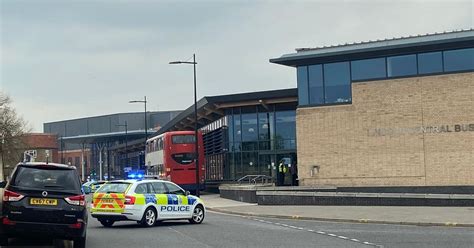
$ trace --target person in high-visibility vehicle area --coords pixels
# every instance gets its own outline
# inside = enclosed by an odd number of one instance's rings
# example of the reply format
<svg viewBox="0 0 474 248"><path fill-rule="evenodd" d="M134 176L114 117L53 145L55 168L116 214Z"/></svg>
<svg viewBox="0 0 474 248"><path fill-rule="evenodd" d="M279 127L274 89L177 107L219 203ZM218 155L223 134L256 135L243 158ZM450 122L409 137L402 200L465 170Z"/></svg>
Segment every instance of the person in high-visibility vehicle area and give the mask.
<svg viewBox="0 0 474 248"><path fill-rule="evenodd" d="M102 225L106 227L110 227L117 221L136 221L140 224L146 227L154 226L158 221L168 220L187 219L190 223L199 224L204 220L205 214L205 209L203 201L199 198L191 195L172 182L160 180L119 180L105 183L93 196L91 210L92 217L97 218Z"/></svg>

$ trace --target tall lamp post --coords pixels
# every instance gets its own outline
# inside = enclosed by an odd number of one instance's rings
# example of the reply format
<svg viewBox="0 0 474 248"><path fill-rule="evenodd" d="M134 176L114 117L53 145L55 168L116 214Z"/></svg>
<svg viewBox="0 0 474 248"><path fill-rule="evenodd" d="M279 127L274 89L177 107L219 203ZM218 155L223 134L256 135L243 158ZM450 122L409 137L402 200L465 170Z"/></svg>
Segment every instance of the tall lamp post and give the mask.
<svg viewBox="0 0 474 248"><path fill-rule="evenodd" d="M128 162L128 125L126 120L124 124L119 124L115 126L124 127L125 127L125 147L126 159L126 163L125 163L127 166Z"/></svg>
<svg viewBox="0 0 474 248"><path fill-rule="evenodd" d="M196 182L197 186L196 191L196 196L199 196L200 181L199 178L199 162L198 141L198 125L197 104L197 98L196 77L196 64L195 54L193 54L193 61L173 61L168 63L171 64L191 64L193 65L194 73L194 118L195 124L194 128L195 134L195 155L196 177Z"/></svg>
<svg viewBox="0 0 474 248"><path fill-rule="evenodd" d="M145 95L144 98L144 100L132 100L128 102L131 103L144 103L144 111L145 129L145 139L144 143L145 147L145 154L146 152L146 143L148 136L147 118L147 111L146 107L147 103L147 99Z"/></svg>
<svg viewBox="0 0 474 248"><path fill-rule="evenodd" d="M1 160L0 175L0 182L4 181L5 179L5 165L4 154L5 152L4 147L5 139L4 128L1 128L0 131L0 144L1 152L0 156ZM6 123L5 116L6 106L0 106L1 121L2 127L5 126L5 121Z"/></svg>

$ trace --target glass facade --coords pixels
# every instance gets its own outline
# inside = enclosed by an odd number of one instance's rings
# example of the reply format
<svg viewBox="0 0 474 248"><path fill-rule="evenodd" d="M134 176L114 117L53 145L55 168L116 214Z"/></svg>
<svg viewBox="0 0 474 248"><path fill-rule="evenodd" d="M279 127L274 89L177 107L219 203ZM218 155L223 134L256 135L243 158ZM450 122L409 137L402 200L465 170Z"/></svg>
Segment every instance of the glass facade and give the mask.
<svg viewBox="0 0 474 248"><path fill-rule="evenodd" d="M308 87L308 70L306 66L302 67L298 67L297 70L297 79L298 96L300 104L301 105L305 105L309 103L309 97L308 90L304 90L309 88ZM320 67L322 66L320 65L316 65Z"/></svg>
<svg viewBox="0 0 474 248"><path fill-rule="evenodd" d="M474 67L474 48L470 48L466 49L463 49L447 51L444 52L444 70L448 72L462 70L472 70Z"/></svg>
<svg viewBox="0 0 474 248"><path fill-rule="evenodd" d="M313 66L308 66L309 90L309 103L312 104L322 104L325 102L325 98L324 85L323 78L322 65L311 65Z"/></svg>
<svg viewBox="0 0 474 248"><path fill-rule="evenodd" d="M352 80L362 80L376 78L382 78L386 77L386 73L385 58L376 58L374 59L356 60L351 62L351 66Z"/></svg>
<svg viewBox="0 0 474 248"><path fill-rule="evenodd" d="M387 57L387 76L390 77L417 75L417 70L416 55L402 55L404 56L399 56Z"/></svg>
<svg viewBox="0 0 474 248"><path fill-rule="evenodd" d="M443 71L442 52L432 52L430 53L424 53L418 54L418 69L420 74L434 73L438 73Z"/></svg>
<svg viewBox="0 0 474 248"><path fill-rule="evenodd" d="M324 64L324 87L325 103L327 104L336 103L351 102L351 90L350 71L349 62L342 62L336 63Z"/></svg>
<svg viewBox="0 0 474 248"><path fill-rule="evenodd" d="M206 181L225 180L236 180L246 175L262 175L275 176L275 170L278 158L285 157L289 157L292 161L296 161L296 103L292 104L282 104L259 106L251 106L230 108L225 111L226 116L219 120L221 124L218 130L211 130L207 127L202 128L204 135L206 154ZM206 142L211 135L217 137L216 133L219 129L222 133L218 141L224 143L220 152L212 152L211 144Z"/></svg>
<svg viewBox="0 0 474 248"><path fill-rule="evenodd" d="M470 71L474 70L474 48L461 49L440 51L424 53L415 53L396 56L382 57L341 62L299 66L297 68L297 78L299 106L310 105L344 104L352 102L351 91L351 82L356 81L371 80L422 75Z"/></svg>

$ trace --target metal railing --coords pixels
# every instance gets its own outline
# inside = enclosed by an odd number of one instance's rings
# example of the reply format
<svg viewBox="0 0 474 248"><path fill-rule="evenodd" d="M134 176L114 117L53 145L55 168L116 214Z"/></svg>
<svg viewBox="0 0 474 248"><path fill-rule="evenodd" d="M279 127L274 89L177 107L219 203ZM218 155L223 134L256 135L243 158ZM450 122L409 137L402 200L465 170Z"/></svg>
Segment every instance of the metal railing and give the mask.
<svg viewBox="0 0 474 248"><path fill-rule="evenodd" d="M273 178L269 176L265 175L247 175L243 177L237 180L237 181L239 184L239 185L243 183L241 182L248 182L248 184L254 183L252 184L257 184L257 183L259 180L261 184L273 183Z"/></svg>

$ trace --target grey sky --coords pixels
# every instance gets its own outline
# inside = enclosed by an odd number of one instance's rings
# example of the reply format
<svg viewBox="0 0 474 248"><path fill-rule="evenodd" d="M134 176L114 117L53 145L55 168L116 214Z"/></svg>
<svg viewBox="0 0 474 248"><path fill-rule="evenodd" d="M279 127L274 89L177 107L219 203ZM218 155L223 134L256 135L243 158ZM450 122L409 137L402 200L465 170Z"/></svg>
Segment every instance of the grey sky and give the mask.
<svg viewBox="0 0 474 248"><path fill-rule="evenodd" d="M197 75L199 96L296 87L296 74L294 69L269 63L267 59L293 52L296 47L311 47L461 29L473 28L473 1L389 1L185 1L42 1L0 0L1 13L1 51L0 78L1 88L11 96L18 111L32 126L35 131L41 131L43 122L130 111L141 111L143 106L128 104L128 100L142 98L146 94L150 101L149 110L167 110L184 109L192 104L192 67L185 65L168 65L168 61L189 59L196 52L198 64Z"/></svg>

